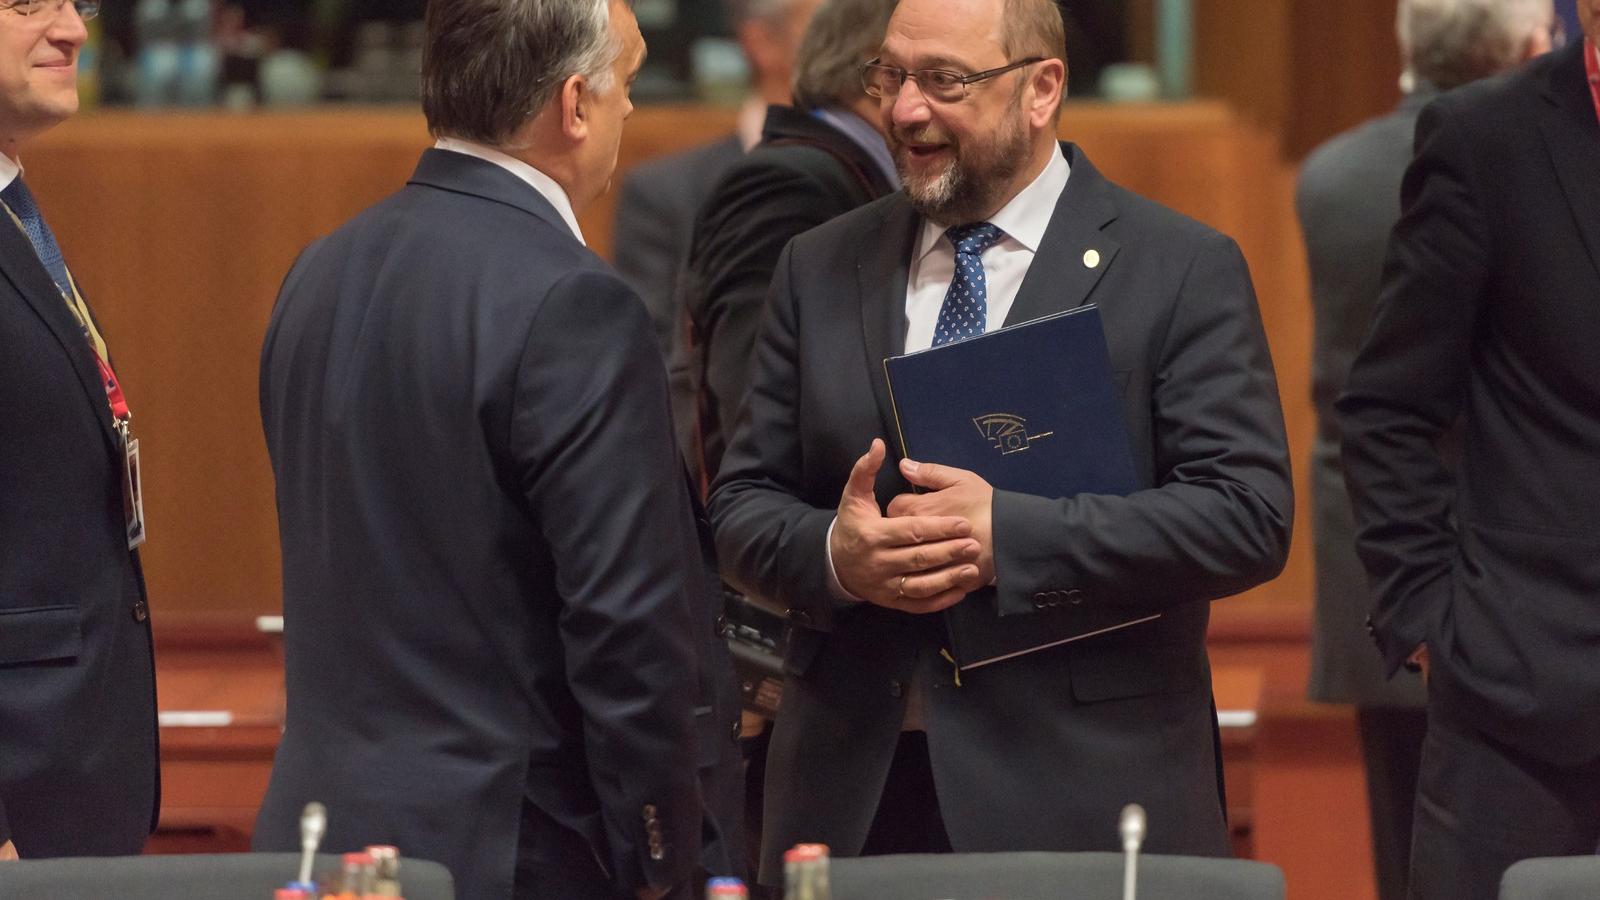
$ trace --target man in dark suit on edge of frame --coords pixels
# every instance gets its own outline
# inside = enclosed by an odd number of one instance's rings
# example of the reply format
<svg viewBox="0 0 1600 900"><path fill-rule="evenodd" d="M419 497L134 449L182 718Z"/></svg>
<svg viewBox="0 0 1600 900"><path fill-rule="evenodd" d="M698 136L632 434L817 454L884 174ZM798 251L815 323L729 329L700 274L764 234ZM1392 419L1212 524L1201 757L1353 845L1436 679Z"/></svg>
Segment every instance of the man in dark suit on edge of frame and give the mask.
<svg viewBox="0 0 1600 900"><path fill-rule="evenodd" d="M0 322L0 513L0 858L136 854L154 826L159 804L156 698L149 611L138 545L144 540L134 423L104 338L24 178L20 153L25 143L78 111L77 63L97 1L23 0L0 6Z"/></svg>
<svg viewBox="0 0 1600 900"><path fill-rule="evenodd" d="M751 387L711 497L714 531L728 581L787 610L792 626L785 687L769 754L761 881L778 881L782 850L798 841L824 841L839 855L925 851L1114 850L1119 808L1134 800L1149 809L1148 849L1159 853L1228 854L1205 634L1210 602L1274 577L1287 557L1292 507L1289 461L1274 373L1245 262L1232 240L1108 182L1077 147L1054 138L1067 75L1061 14L1052 0L901 0L865 81L881 112L905 189L796 237L779 260L755 354ZM895 430L881 359L1090 303L1099 304L1142 489L1131 495L1048 499L993 489L972 473L905 459L888 466L882 436ZM939 654L945 638L939 611L980 590L992 590L1000 615L1025 616L1039 608L1113 607L1159 620L963 673L959 686Z"/></svg>
<svg viewBox="0 0 1600 900"><path fill-rule="evenodd" d="M1401 216L1389 245L1376 317L1340 400L1346 478L1358 524L1357 547L1375 594L1372 623L1387 674L1408 663L1423 669L1429 697L1412 840L1410 897L1426 900L1493 900L1505 869L1522 858L1594 853L1600 838L1600 667L1600 483L1593 464L1600 455L1600 89L1600 0L1578 0L1585 38L1513 71L1443 94L1420 113L1415 156L1402 184ZM1453 468L1440 453L1439 439L1460 422L1461 442Z"/></svg>

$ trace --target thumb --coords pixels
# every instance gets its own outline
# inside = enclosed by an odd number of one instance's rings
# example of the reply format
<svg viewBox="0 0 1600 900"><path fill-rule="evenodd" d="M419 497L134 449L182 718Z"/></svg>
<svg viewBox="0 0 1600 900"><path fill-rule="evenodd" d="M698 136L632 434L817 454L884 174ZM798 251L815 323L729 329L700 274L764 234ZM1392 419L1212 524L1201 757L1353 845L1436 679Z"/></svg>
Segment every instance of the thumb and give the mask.
<svg viewBox="0 0 1600 900"><path fill-rule="evenodd" d="M913 485L935 491L944 489L955 485L968 473L964 470L948 466L930 463L922 463L909 459L902 459L900 466L901 473Z"/></svg>
<svg viewBox="0 0 1600 900"><path fill-rule="evenodd" d="M875 480L886 456L886 448L882 440L874 438L867 452L858 459L853 466L843 493L843 500L868 503L876 510L877 504L874 489Z"/></svg>

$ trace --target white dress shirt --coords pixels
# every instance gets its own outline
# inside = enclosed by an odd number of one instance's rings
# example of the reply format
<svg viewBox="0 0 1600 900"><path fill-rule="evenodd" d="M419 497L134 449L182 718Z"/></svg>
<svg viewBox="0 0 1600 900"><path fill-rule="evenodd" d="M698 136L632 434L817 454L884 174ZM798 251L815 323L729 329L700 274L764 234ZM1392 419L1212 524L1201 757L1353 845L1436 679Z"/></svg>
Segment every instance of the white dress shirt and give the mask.
<svg viewBox="0 0 1600 900"><path fill-rule="evenodd" d="M435 148L475 157L496 165L510 172L531 186L552 205L580 243L586 244L569 199L565 191L554 179L525 162L482 144L457 138L443 137L436 141Z"/></svg>
<svg viewBox="0 0 1600 900"><path fill-rule="evenodd" d="M987 330L997 329L1004 323L1069 178L1070 168L1058 144L1053 146L1053 155L1041 173L988 221L1005 235L981 254L987 288ZM914 246L907 287L905 353L930 348L938 317L955 271L955 247L945 235L946 228L926 220Z"/></svg>
<svg viewBox="0 0 1600 900"><path fill-rule="evenodd" d="M0 152L0 190L6 189L17 178L22 175L22 169L19 162Z"/></svg>

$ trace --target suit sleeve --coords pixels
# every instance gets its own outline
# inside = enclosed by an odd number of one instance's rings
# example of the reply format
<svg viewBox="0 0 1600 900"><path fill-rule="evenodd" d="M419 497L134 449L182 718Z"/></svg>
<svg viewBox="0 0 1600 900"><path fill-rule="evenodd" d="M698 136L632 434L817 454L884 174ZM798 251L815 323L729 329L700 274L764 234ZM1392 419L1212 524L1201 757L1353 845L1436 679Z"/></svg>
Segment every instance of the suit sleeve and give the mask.
<svg viewBox="0 0 1600 900"><path fill-rule="evenodd" d="M616 268L639 295L649 313L658 347L665 353L678 322L675 285L686 242L682 236L688 215L677 211L659 185L650 185L648 178L651 166L625 176L621 186L616 209L613 244Z"/></svg>
<svg viewBox="0 0 1600 900"><path fill-rule="evenodd" d="M724 175L698 218L684 274L685 303L705 357L704 386L717 433L704 433L704 462L709 473L715 475L751 377L757 337L765 306L765 299L783 249L791 238L852 209L852 202L831 185L767 150L759 149ZM822 151L787 147L787 158L802 153L822 155Z"/></svg>
<svg viewBox="0 0 1600 900"><path fill-rule="evenodd" d="M13 839L11 832L3 798L0 798L0 845L3 845Z"/></svg>
<svg viewBox="0 0 1600 900"><path fill-rule="evenodd" d="M831 630L832 612L845 601L832 600L828 591L826 547L828 529L835 516L835 507L818 508L802 499L810 494L804 481L806 466L800 441L798 312L790 277L794 246L787 246L777 264L767 302L768 312L756 343L750 387L734 435L709 501L717 552L727 580L737 588L786 608L794 620L817 630Z"/></svg>
<svg viewBox="0 0 1600 900"><path fill-rule="evenodd" d="M562 603L559 616L568 685L583 716L585 746L609 844L612 879L622 888L672 885L686 880L696 863L700 847L701 798L696 782L694 708L697 684L691 592L703 589L696 559L685 558L686 535L694 534L688 492L671 436L664 373L646 315L634 294L611 273L580 270L551 289L532 323L518 373L510 436L521 489L548 545Z"/></svg>
<svg viewBox="0 0 1600 900"><path fill-rule="evenodd" d="M1203 238L1189 263L1157 353L1151 388L1154 487L1126 496L1093 495L1054 499L996 490L992 510L999 613L1031 613L1037 593L1077 591L1078 602L1122 608L1131 614L1155 614L1175 605L1235 594L1275 576L1286 562L1292 519L1292 486L1285 433L1274 372L1245 262L1233 242L1212 232Z"/></svg>
<svg viewBox="0 0 1600 900"><path fill-rule="evenodd" d="M1402 183L1402 215L1389 244L1376 317L1338 404L1344 440L1342 453L1347 485L1357 517L1357 546L1375 597L1372 625L1390 675L1430 633L1431 625L1450 603L1450 573L1457 540L1453 521L1454 479L1440 444L1460 412L1469 375L1473 332L1478 326L1492 248L1475 186L1484 183L1469 153L1474 140L1444 102L1426 107L1417 124L1417 154Z"/></svg>

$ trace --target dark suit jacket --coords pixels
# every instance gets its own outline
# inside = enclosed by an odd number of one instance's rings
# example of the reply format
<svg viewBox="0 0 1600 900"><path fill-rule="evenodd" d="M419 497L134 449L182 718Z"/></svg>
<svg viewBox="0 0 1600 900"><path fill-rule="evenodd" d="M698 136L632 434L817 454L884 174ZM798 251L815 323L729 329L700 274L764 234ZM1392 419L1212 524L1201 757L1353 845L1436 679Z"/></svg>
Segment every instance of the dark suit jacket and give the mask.
<svg viewBox="0 0 1600 900"><path fill-rule="evenodd" d="M1156 622L965 673L958 688L939 656L943 621L832 600L826 586L826 534L851 466L873 438L895 434L880 360L903 349L908 262L921 220L899 192L795 238L777 267L746 404L711 500L713 523L726 577L738 587L791 610L790 669L769 755L763 879L774 879L780 850L797 840L821 840L843 855L855 855L863 845L896 744L914 673L926 687L926 725L935 781L951 843L956 851L1115 849L1118 809L1135 800L1150 810L1149 850L1167 853L1226 854L1205 639L1210 601L1253 586L1280 571L1288 549L1292 501L1288 458L1275 380L1245 263L1231 239L1107 182L1077 147L1066 145L1072 175L1007 320L1013 324L1093 301L1100 305L1140 478L1147 489L1127 497L1085 496L1055 500L996 491L992 508L1000 614L1025 616L1046 593L1075 591L1085 604L1162 615ZM880 502L906 490L892 450L876 485ZM1091 269L1081 260L1092 247L1103 262Z"/></svg>
<svg viewBox="0 0 1600 900"><path fill-rule="evenodd" d="M611 270L577 241L548 202L510 172L464 155L429 149L406 187L309 248L285 279L262 358L262 412L276 480L285 583L286 727L255 834L259 849L293 849L301 807L315 798L330 809L326 849L339 852L377 841L449 865L465 898L500 898L520 896L593 897L607 880L617 888L682 881L698 863L703 824L696 766L734 761L737 708L697 542L688 487L671 439L663 368L640 302Z"/></svg>
<svg viewBox="0 0 1600 900"><path fill-rule="evenodd" d="M1514 73L1447 92L1422 112L1416 135L1417 157L1404 178L1401 219L1390 244L1376 322L1354 366L1342 400L1345 466L1359 525L1358 548L1374 586L1376 635L1390 672L1421 642L1427 642L1434 667L1429 691L1486 732L1542 759L1571 764L1600 757L1600 669L1593 664L1600 637L1600 437L1600 135L1578 42ZM1453 478L1434 443L1459 415L1465 417L1458 476Z"/></svg>
<svg viewBox="0 0 1600 900"><path fill-rule="evenodd" d="M695 410L696 429L679 435L680 445L698 459L708 477L714 477L750 376L750 366L767 290L783 247L795 236L895 189L869 155L853 139L807 111L785 106L770 106L763 126L763 142L728 168L699 210L679 288L688 325L677 330L674 358L685 362L672 366L674 407L688 405Z"/></svg>
<svg viewBox="0 0 1600 900"><path fill-rule="evenodd" d="M1341 134L1316 149L1305 161L1299 176L1296 205L1306 245L1315 328L1312 367L1312 397L1318 423L1311 450L1311 490L1316 578L1315 610L1309 695L1315 700L1377 706L1420 706L1424 697L1420 676L1410 674L1388 679L1365 625L1370 604L1366 575L1355 550L1355 527L1340 460L1340 429L1334 402L1344 387L1353 359L1369 328L1377 302L1382 266L1390 233L1399 217L1400 180L1412 156L1412 142L1418 113L1437 92L1430 89L1409 94L1394 111Z"/></svg>
<svg viewBox="0 0 1600 900"><path fill-rule="evenodd" d="M726 169L745 154L737 135L730 135L715 142L642 163L629 171L622 180L616 208L613 245L616 268L644 302L650 314L662 357L668 357L676 329L681 326L681 309L677 302L676 287L679 271L688 250L696 214Z"/></svg>
<svg viewBox="0 0 1600 900"><path fill-rule="evenodd" d="M0 843L13 838L22 857L137 854L154 824L158 803L157 739L153 660L144 582L137 552L128 550L123 511L122 451L90 344L27 239L0 210L0 407L7 421L0 429L0 650Z"/></svg>

